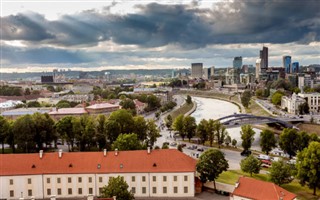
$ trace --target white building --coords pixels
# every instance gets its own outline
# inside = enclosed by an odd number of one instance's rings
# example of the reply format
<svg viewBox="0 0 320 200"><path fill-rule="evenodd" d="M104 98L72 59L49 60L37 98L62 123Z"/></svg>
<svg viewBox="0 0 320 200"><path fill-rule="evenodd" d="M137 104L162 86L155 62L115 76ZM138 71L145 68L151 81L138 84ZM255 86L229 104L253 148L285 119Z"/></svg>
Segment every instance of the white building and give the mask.
<svg viewBox="0 0 320 200"><path fill-rule="evenodd" d="M256 80L260 80L261 68L261 59L257 59L256 62Z"/></svg>
<svg viewBox="0 0 320 200"><path fill-rule="evenodd" d="M306 74L302 75L304 76L299 76L298 79L298 86L301 91L303 91L303 88L306 86L310 86L308 87L313 88L314 86L314 81L311 76L312 75Z"/></svg>
<svg viewBox="0 0 320 200"><path fill-rule="evenodd" d="M306 102L306 100L305 99L300 97L294 93L293 94L291 97L283 96L282 95L281 103L281 107L282 109L286 109L287 107L287 112L291 114L298 114L299 112L299 105L300 105Z"/></svg>
<svg viewBox="0 0 320 200"><path fill-rule="evenodd" d="M203 76L203 64L201 63L192 63L191 66L191 77L194 78L202 78Z"/></svg>
<svg viewBox="0 0 320 200"><path fill-rule="evenodd" d="M303 98L308 100L307 101L309 107L309 111L313 113L319 113L320 111L320 93L300 93L297 95Z"/></svg>
<svg viewBox="0 0 320 200"><path fill-rule="evenodd" d="M107 185L110 177L123 176L129 187L136 197L193 197L195 193L194 186L195 169L196 161L190 157L177 150L171 149L164 150L149 150L102 152L87 152L65 153L61 151L54 153L24 154L0 154L0 199L16 199L23 198L28 199L33 197L37 199L49 198L53 196L57 198L82 198L90 195L99 196L104 185Z"/></svg>

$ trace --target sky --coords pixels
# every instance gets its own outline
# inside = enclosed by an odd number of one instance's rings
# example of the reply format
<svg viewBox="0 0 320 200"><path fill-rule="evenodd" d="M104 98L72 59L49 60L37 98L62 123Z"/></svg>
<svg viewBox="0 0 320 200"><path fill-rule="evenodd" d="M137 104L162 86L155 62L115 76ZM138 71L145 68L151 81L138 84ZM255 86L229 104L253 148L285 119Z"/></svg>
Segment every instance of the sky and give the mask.
<svg viewBox="0 0 320 200"><path fill-rule="evenodd" d="M269 66L282 66L282 56L287 55L292 56L292 62L298 62L302 65L320 64L320 5L318 0L190 0L105 0L101 1L75 0L1 0L1 65L0 72L19 72L50 71L54 69L88 70L129 69L156 69L189 68L191 63L200 62L206 67L231 67L234 57L243 56L243 64L249 64L254 65L259 55L259 51L264 46L269 47Z"/></svg>

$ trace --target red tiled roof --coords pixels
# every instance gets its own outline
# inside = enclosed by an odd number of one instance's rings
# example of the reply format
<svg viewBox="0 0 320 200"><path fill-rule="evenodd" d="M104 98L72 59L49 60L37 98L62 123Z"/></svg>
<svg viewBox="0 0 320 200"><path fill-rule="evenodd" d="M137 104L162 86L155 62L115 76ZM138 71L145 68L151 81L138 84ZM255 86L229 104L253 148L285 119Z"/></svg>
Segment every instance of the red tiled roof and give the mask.
<svg viewBox="0 0 320 200"><path fill-rule="evenodd" d="M134 102L136 106L142 106L140 107L145 106L145 103L142 102L136 99L135 98Z"/></svg>
<svg viewBox="0 0 320 200"><path fill-rule="evenodd" d="M259 200L266 200L264 199L273 200L279 200L281 196L283 200L291 200L295 198L296 196L295 194L291 193L275 184L274 183L262 181L247 177L240 177L239 180L239 185L238 185L233 192L233 195L239 196L252 199Z"/></svg>
<svg viewBox="0 0 320 200"><path fill-rule="evenodd" d="M98 103L100 104L96 104L86 107L89 109L97 109L112 108L119 108L119 106L117 105L115 105L107 103Z"/></svg>
<svg viewBox="0 0 320 200"><path fill-rule="evenodd" d="M51 153L44 153L41 160L38 153L28 154L0 154L0 176L9 175L23 175L46 174L73 174L96 173L132 173L155 172L194 172L195 170L196 160L175 149L165 149L161 150L153 150L148 155L147 150L125 151L119 151L117 157L114 152L108 152L105 157L102 152L77 152L63 153L60 159L57 152Z"/></svg>
<svg viewBox="0 0 320 200"><path fill-rule="evenodd" d="M49 113L51 115L59 115L74 114L84 114L88 112L83 108L61 108L56 111L57 110L55 110Z"/></svg>

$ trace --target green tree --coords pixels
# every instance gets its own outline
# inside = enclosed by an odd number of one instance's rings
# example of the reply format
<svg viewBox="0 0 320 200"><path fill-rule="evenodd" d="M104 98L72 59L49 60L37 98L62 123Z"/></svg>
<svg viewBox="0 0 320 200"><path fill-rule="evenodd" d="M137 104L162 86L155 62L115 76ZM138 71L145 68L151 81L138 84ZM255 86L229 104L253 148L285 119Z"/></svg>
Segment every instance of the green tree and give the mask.
<svg viewBox="0 0 320 200"><path fill-rule="evenodd" d="M154 95L148 95L147 97L147 101L148 107L147 105L146 111L151 111L161 107L161 104L159 99Z"/></svg>
<svg viewBox="0 0 320 200"><path fill-rule="evenodd" d="M166 127L169 129L171 129L171 128L173 121L172 116L169 114L167 117L166 123Z"/></svg>
<svg viewBox="0 0 320 200"><path fill-rule="evenodd" d="M201 144L203 144L204 146L205 141L209 140L208 139L207 128L208 121L204 119L202 119L198 125L197 128L196 134L200 139L201 140Z"/></svg>
<svg viewBox="0 0 320 200"><path fill-rule="evenodd" d="M138 138L137 134L131 133L133 134L120 134L116 140L117 141L114 141L112 145L112 149L117 149L121 151L132 150L138 150L142 149L142 146Z"/></svg>
<svg viewBox="0 0 320 200"><path fill-rule="evenodd" d="M107 138L111 145L114 142L121 133L121 129L120 125L117 121L113 120L110 120L108 119L105 125L107 136Z"/></svg>
<svg viewBox="0 0 320 200"><path fill-rule="evenodd" d="M215 121L214 124L214 129L216 140L218 144L218 147L219 149L224 142L225 138L228 134L228 132L226 130L225 126L224 126L219 122L221 121Z"/></svg>
<svg viewBox="0 0 320 200"><path fill-rule="evenodd" d="M73 127L73 132L75 133L75 137L77 140L80 151L84 151L88 148L90 151L90 147L96 142L93 140L95 133L95 126L94 121L92 117L88 115L82 115L81 117L77 117L73 119L72 123Z"/></svg>
<svg viewBox="0 0 320 200"><path fill-rule="evenodd" d="M73 130L73 124L72 124L74 117L72 116L66 116L62 118L55 124L55 125L57 132L61 135L59 136L63 138L67 141L68 147L69 152L70 150L73 151L74 144L75 138L75 134Z"/></svg>
<svg viewBox="0 0 320 200"><path fill-rule="evenodd" d="M133 100L128 98L126 98L120 102L120 106L122 106L122 109L125 109L132 113L132 115L136 115L136 106Z"/></svg>
<svg viewBox="0 0 320 200"><path fill-rule="evenodd" d="M106 125L107 119L105 115L101 114L97 116L95 121L96 121L95 129L95 133L96 141L98 142L99 150L104 149L102 148L107 148L107 134Z"/></svg>
<svg viewBox="0 0 320 200"><path fill-rule="evenodd" d="M242 105L246 108L248 108L249 104L250 104L251 96L251 92L249 90L245 90L242 94L241 97L241 101Z"/></svg>
<svg viewBox="0 0 320 200"><path fill-rule="evenodd" d="M160 132L157 126L154 121L155 120L147 120L147 144L151 146L153 146L157 139L157 138L161 136L160 133Z"/></svg>
<svg viewBox="0 0 320 200"><path fill-rule="evenodd" d="M279 160L281 161L272 162L272 165L269 171L270 173L270 180L274 183L280 186L280 185L290 183L293 179L291 166L288 164L286 164L283 160Z"/></svg>
<svg viewBox="0 0 320 200"><path fill-rule="evenodd" d="M251 178L253 173L258 174L260 171L261 166L261 162L256 158L252 155L250 155L244 159L242 159L240 163L241 169L243 172L250 173Z"/></svg>
<svg viewBox="0 0 320 200"><path fill-rule="evenodd" d="M254 137L255 133L251 126L252 125L245 125L241 126L241 131L240 131L242 142L242 146L244 150L249 150L251 148L252 144L253 140L254 142Z"/></svg>
<svg viewBox="0 0 320 200"><path fill-rule="evenodd" d="M236 147L237 141L236 139L232 139L232 146L235 147Z"/></svg>
<svg viewBox="0 0 320 200"><path fill-rule="evenodd" d="M183 152L183 149L181 144L180 143L177 147L177 149L178 151Z"/></svg>
<svg viewBox="0 0 320 200"><path fill-rule="evenodd" d="M311 141L310 135L306 132L305 131L301 131L298 133L300 136L300 145L298 146L298 150L301 151L305 148L308 147L308 146Z"/></svg>
<svg viewBox="0 0 320 200"><path fill-rule="evenodd" d="M278 91L274 93L271 98L271 102L275 105L280 105L281 103L282 96L284 95L283 92Z"/></svg>
<svg viewBox="0 0 320 200"><path fill-rule="evenodd" d="M55 123L51 117L47 113L43 114L39 113L34 113L32 116L32 118L35 124L35 137L34 139L37 144L38 148L38 149L42 149L43 145L43 143L47 144L51 144L51 142L55 140L57 137L55 134L54 127Z"/></svg>
<svg viewBox="0 0 320 200"><path fill-rule="evenodd" d="M211 119L209 119L207 125L206 129L208 136L208 138L211 148L215 137L215 121Z"/></svg>
<svg viewBox="0 0 320 200"><path fill-rule="evenodd" d="M35 140L35 124L33 120L31 115L28 114L20 117L14 122L12 131L13 131L15 139L14 139L19 148L25 152L28 153L32 151L35 151L35 148L36 144L34 138Z"/></svg>
<svg viewBox="0 0 320 200"><path fill-rule="evenodd" d="M190 95L187 95L186 102L187 104L191 104L192 103L192 99Z"/></svg>
<svg viewBox="0 0 320 200"><path fill-rule="evenodd" d="M10 125L6 118L4 118L4 117L0 115L0 140L2 147L2 153L4 153L4 145L6 138L7 138Z"/></svg>
<svg viewBox="0 0 320 200"><path fill-rule="evenodd" d="M303 103L298 106L298 110L299 114L303 115L304 114L309 114L309 106L307 102L305 102Z"/></svg>
<svg viewBox="0 0 320 200"><path fill-rule="evenodd" d="M184 129L184 115L180 114L180 115L176 117L173 123L173 128L176 132L177 130L179 134L183 139L183 141L185 136Z"/></svg>
<svg viewBox="0 0 320 200"><path fill-rule="evenodd" d="M200 156L200 157L196 165L196 171L200 174L200 178L201 182L205 183L208 181L213 181L214 185L214 189L216 190L216 187L215 180L223 171L227 171L229 167L228 163L224 156L224 155L221 151L214 149L210 149L206 151Z"/></svg>
<svg viewBox="0 0 320 200"><path fill-rule="evenodd" d="M255 95L259 98L263 97L264 93L264 90L262 89L257 89L255 93Z"/></svg>
<svg viewBox="0 0 320 200"><path fill-rule="evenodd" d="M136 133L138 135L138 139L141 141L144 141L147 137L147 132L148 128L147 123L143 116L135 116L134 119L134 129L133 133Z"/></svg>
<svg viewBox="0 0 320 200"><path fill-rule="evenodd" d="M26 95L30 95L31 93L29 88L26 88L24 94Z"/></svg>
<svg viewBox="0 0 320 200"><path fill-rule="evenodd" d="M308 147L309 148L306 148L298 154L297 159L297 173L298 171L297 177L302 185L306 184L309 188L313 189L313 195L316 195L316 189L320 187L320 149L320 143L318 142L311 142Z"/></svg>
<svg viewBox="0 0 320 200"><path fill-rule="evenodd" d="M276 147L276 143L277 143L275 136L273 132L267 129L264 129L260 134L260 146L263 152L264 152L268 155L271 150Z"/></svg>
<svg viewBox="0 0 320 200"><path fill-rule="evenodd" d="M129 191L128 190L129 187L123 177L119 176L115 177L110 177L109 182L108 180L108 185L103 187L102 190L101 197L106 198L110 198L114 196L116 196L116 199L119 200L133 200L134 198L134 194Z"/></svg>
<svg viewBox="0 0 320 200"><path fill-rule="evenodd" d="M111 121L113 120L114 122L118 123L118 124L120 128L120 133L130 133L134 131L133 129L134 123L133 117L131 113L130 112L126 110L121 109L113 112L112 112L108 120Z"/></svg>
<svg viewBox="0 0 320 200"><path fill-rule="evenodd" d="M36 101L31 101L27 103L27 107L41 107L40 103Z"/></svg>
<svg viewBox="0 0 320 200"><path fill-rule="evenodd" d="M292 156L295 156L297 151L299 148L301 140L300 141L300 136L297 130L295 129L291 129L285 128L287 129L284 129L280 136L279 143L279 145L283 151L289 154L290 158L292 158Z"/></svg>
<svg viewBox="0 0 320 200"><path fill-rule="evenodd" d="M169 145L167 143L163 143L162 148L163 149L169 149Z"/></svg>
<svg viewBox="0 0 320 200"><path fill-rule="evenodd" d="M224 142L226 145L226 147L227 145L228 147L231 142L232 141L230 136L228 134Z"/></svg>
<svg viewBox="0 0 320 200"><path fill-rule="evenodd" d="M183 126L184 132L189 140L190 143L192 137L195 136L197 125L195 121L195 118L191 116L185 116L183 122Z"/></svg>

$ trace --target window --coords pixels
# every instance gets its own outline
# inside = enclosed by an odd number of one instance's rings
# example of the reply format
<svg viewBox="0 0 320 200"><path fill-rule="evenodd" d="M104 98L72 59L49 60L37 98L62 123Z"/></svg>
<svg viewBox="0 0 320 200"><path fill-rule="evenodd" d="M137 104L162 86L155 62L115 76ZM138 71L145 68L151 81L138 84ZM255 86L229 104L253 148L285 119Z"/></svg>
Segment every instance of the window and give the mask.
<svg viewBox="0 0 320 200"><path fill-rule="evenodd" d="M71 183L71 177L68 177L68 183Z"/></svg>
<svg viewBox="0 0 320 200"><path fill-rule="evenodd" d="M32 190L29 189L28 192L28 196L32 196Z"/></svg>
<svg viewBox="0 0 320 200"><path fill-rule="evenodd" d="M99 177L99 181L100 183L103 182L103 177Z"/></svg>
<svg viewBox="0 0 320 200"><path fill-rule="evenodd" d="M142 193L145 194L146 192L146 187L142 187Z"/></svg>
<svg viewBox="0 0 320 200"><path fill-rule="evenodd" d="M31 184L31 178L28 178L28 184Z"/></svg>
<svg viewBox="0 0 320 200"><path fill-rule="evenodd" d="M163 187L163 193L166 194L167 192L167 187Z"/></svg>
<svg viewBox="0 0 320 200"><path fill-rule="evenodd" d="M184 176L184 181L188 181L188 176Z"/></svg>
<svg viewBox="0 0 320 200"><path fill-rule="evenodd" d="M174 181L177 181L177 176L174 176Z"/></svg>
<svg viewBox="0 0 320 200"><path fill-rule="evenodd" d="M50 181L50 178L47 178L47 182L49 185Z"/></svg>
<svg viewBox="0 0 320 200"><path fill-rule="evenodd" d="M57 178L57 183L61 183L61 178Z"/></svg>
<svg viewBox="0 0 320 200"><path fill-rule="evenodd" d="M82 181L82 177L78 177L78 182L81 183Z"/></svg>
<svg viewBox="0 0 320 200"><path fill-rule="evenodd" d="M12 190L10 190L10 197L14 197L14 191Z"/></svg>
<svg viewBox="0 0 320 200"><path fill-rule="evenodd" d="M9 181L11 186L12 184L13 186L13 179L11 179Z"/></svg>
<svg viewBox="0 0 320 200"><path fill-rule="evenodd" d="M61 188L58 188L57 190L57 194L60 195L61 195L62 191L61 193Z"/></svg>
<svg viewBox="0 0 320 200"><path fill-rule="evenodd" d="M89 194L93 194L93 188L89 188L88 192L89 190Z"/></svg>
<svg viewBox="0 0 320 200"><path fill-rule="evenodd" d="M146 177L144 176L142 176L142 182L145 182L146 181Z"/></svg>
<svg viewBox="0 0 320 200"><path fill-rule="evenodd" d="M134 187L132 187L131 191L134 195L136 192L136 188Z"/></svg>
<svg viewBox="0 0 320 200"><path fill-rule="evenodd" d="M72 188L68 188L68 195L72 195Z"/></svg>
<svg viewBox="0 0 320 200"><path fill-rule="evenodd" d="M152 188L153 194L156 194L157 192L157 188L155 187Z"/></svg>
<svg viewBox="0 0 320 200"><path fill-rule="evenodd" d="M132 176L132 182L135 182L135 176Z"/></svg>
<svg viewBox="0 0 320 200"><path fill-rule="evenodd" d="M51 195L51 189L47 189L47 195Z"/></svg>
<svg viewBox="0 0 320 200"><path fill-rule="evenodd" d="M82 188L78 188L78 194L81 195L82 193Z"/></svg>
<svg viewBox="0 0 320 200"><path fill-rule="evenodd" d="M174 187L174 193L178 193L178 187Z"/></svg>
<svg viewBox="0 0 320 200"><path fill-rule="evenodd" d="M184 193L188 193L188 187L184 187Z"/></svg>
<svg viewBox="0 0 320 200"><path fill-rule="evenodd" d="M167 176L163 176L163 182L166 182L167 180Z"/></svg>
<svg viewBox="0 0 320 200"><path fill-rule="evenodd" d="M92 177L89 177L88 180L89 183L93 182L92 181Z"/></svg>
<svg viewBox="0 0 320 200"><path fill-rule="evenodd" d="M156 176L153 176L153 180L155 183L156 179Z"/></svg>

